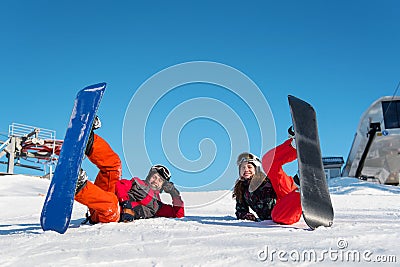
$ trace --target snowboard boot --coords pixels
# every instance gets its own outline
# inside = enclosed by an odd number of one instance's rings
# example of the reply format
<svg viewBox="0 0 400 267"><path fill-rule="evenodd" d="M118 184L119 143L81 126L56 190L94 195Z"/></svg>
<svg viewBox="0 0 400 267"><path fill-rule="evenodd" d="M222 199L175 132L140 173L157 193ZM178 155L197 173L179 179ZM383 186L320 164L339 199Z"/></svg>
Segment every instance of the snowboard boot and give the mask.
<svg viewBox="0 0 400 267"><path fill-rule="evenodd" d="M294 127L292 126L291 125L288 129L288 138L295 138L295 136Z"/></svg>
<svg viewBox="0 0 400 267"><path fill-rule="evenodd" d="M294 176L293 177L294 182L298 188L300 188L300 180L298 174L294 174L296 175Z"/></svg>
<svg viewBox="0 0 400 267"><path fill-rule="evenodd" d="M91 219L91 215L89 210L88 209L85 215L85 219L81 222L81 225L84 225L88 223L91 225L97 224L97 222L95 222Z"/></svg>
<svg viewBox="0 0 400 267"><path fill-rule="evenodd" d="M75 195L77 195L85 186L87 182L88 177L86 173L87 172L82 169L80 169L80 173L79 173L77 182L75 191Z"/></svg>
<svg viewBox="0 0 400 267"><path fill-rule="evenodd" d="M94 132L92 131L99 129L101 126L102 125L100 120L98 116L96 116L93 123L90 135L88 141L85 151L85 155L88 156L91 154L92 150L92 148L94 140Z"/></svg>
<svg viewBox="0 0 400 267"><path fill-rule="evenodd" d="M295 127L291 126L288 129L288 138L291 139L292 139L291 146L296 149L295 134L294 128Z"/></svg>
<svg viewBox="0 0 400 267"><path fill-rule="evenodd" d="M98 116L96 114L96 116L93 123L92 130L96 130L100 128L101 128L102 125L100 120Z"/></svg>

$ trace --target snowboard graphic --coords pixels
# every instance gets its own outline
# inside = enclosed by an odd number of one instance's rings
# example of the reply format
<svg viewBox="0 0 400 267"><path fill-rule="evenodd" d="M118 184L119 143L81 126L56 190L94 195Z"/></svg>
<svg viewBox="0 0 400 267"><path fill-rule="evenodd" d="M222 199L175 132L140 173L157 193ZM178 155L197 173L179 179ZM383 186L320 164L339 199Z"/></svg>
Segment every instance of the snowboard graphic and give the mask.
<svg viewBox="0 0 400 267"><path fill-rule="evenodd" d="M62 234L67 230L71 217L77 179L83 159L86 146L97 110L106 87L106 83L99 83L85 88L78 92L75 100L74 105L68 126L55 171L49 187L42 211L40 220L43 231L52 230Z"/></svg>
<svg viewBox="0 0 400 267"><path fill-rule="evenodd" d="M333 222L334 213L327 184L325 173L323 167L317 125L316 114L314 109L309 103L290 95L288 97L295 134L295 140L296 144L298 165L300 180L300 185L301 201L303 213L303 217L308 226L312 229L322 226L331 226Z"/></svg>

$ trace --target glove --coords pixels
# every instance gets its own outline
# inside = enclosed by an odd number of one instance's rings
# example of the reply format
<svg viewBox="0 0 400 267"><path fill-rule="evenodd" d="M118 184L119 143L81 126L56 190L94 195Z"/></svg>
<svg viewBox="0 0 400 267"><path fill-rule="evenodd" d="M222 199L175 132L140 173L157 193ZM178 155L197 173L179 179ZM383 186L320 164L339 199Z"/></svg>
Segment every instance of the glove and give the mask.
<svg viewBox="0 0 400 267"><path fill-rule="evenodd" d="M172 182L167 181L165 182L164 183L162 189L167 193L168 193L173 197L181 195L179 194L181 193L177 190Z"/></svg>
<svg viewBox="0 0 400 267"><path fill-rule="evenodd" d="M147 212L147 215L144 209L144 206L140 205L139 205L133 208L134 216L135 219L144 219L152 217L152 215L148 214Z"/></svg>
<svg viewBox="0 0 400 267"><path fill-rule="evenodd" d="M257 218L251 213L247 213L244 217L243 219L253 221L257 221Z"/></svg>
<svg viewBox="0 0 400 267"><path fill-rule="evenodd" d="M135 214L133 210L129 210L126 212L121 213L120 220L122 222L133 222L131 221L135 220Z"/></svg>
<svg viewBox="0 0 400 267"><path fill-rule="evenodd" d="M130 201L129 200L125 200L127 201L122 201L124 202L120 203L120 205L122 208L123 209L132 209L132 206Z"/></svg>
<svg viewBox="0 0 400 267"><path fill-rule="evenodd" d="M132 222L135 218L135 213L133 209L130 201L125 201L120 204L121 208L122 206L122 211L120 217L120 221L123 222Z"/></svg>

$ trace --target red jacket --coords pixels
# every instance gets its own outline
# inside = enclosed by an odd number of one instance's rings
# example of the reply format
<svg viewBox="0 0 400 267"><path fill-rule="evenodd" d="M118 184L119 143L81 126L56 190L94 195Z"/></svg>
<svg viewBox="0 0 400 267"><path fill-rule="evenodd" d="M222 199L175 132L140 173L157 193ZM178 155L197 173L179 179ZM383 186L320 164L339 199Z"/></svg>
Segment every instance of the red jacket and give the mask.
<svg viewBox="0 0 400 267"><path fill-rule="evenodd" d="M136 177L135 177L130 180L122 179L116 183L115 192L120 203L128 200L131 202L132 208L136 206L141 205L145 208L147 218L156 217L161 217L180 218L184 217L184 204L180 196L172 197L172 205L166 204L161 202L160 196L160 192L152 189L148 183Z"/></svg>

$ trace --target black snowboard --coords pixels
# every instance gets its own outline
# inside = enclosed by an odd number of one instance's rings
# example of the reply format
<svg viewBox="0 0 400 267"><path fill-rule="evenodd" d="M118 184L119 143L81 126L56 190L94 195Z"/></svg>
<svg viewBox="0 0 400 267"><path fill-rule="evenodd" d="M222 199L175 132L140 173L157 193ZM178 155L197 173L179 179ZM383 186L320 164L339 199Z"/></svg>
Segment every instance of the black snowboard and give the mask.
<svg viewBox="0 0 400 267"><path fill-rule="evenodd" d="M327 183L322 161L315 110L310 104L289 94L288 98L291 111L292 119L295 132L295 138L300 181L301 202L302 206L304 220L312 230L320 226L331 226L333 222L334 214Z"/></svg>

